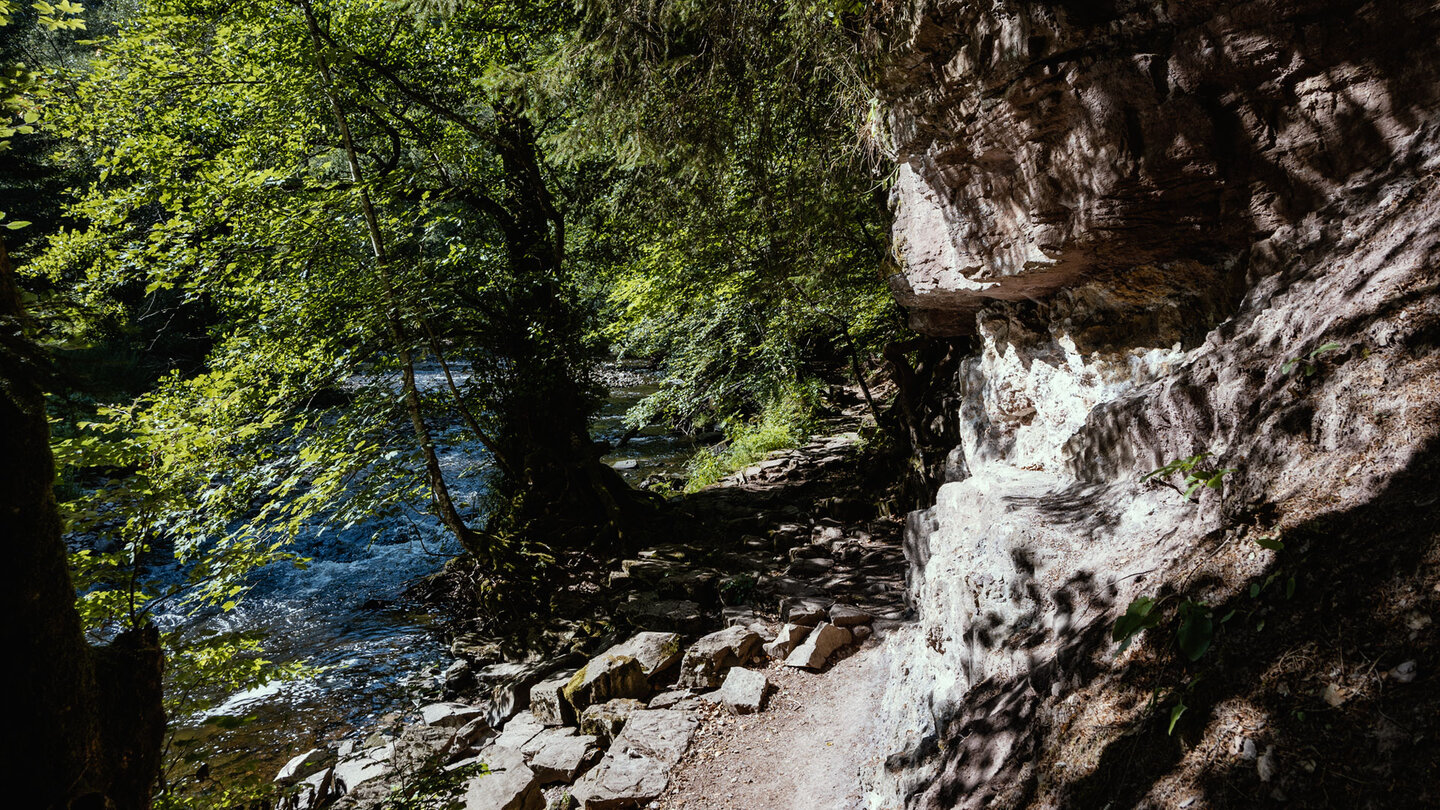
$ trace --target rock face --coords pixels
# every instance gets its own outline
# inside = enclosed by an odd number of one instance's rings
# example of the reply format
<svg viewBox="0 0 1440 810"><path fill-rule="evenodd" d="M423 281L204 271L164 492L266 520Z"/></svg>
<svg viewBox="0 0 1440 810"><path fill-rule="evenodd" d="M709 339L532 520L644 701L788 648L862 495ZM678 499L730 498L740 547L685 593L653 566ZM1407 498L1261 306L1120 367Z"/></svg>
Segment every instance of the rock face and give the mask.
<svg viewBox="0 0 1440 810"><path fill-rule="evenodd" d="M876 140L896 159L893 288L916 330L941 340L951 359L936 376L936 405L921 421L950 442L930 452L936 504L907 520L906 549L917 624L888 637L894 669L883 710L892 729L888 761L866 778L876 807L1023 806L1039 783L1054 806L1085 806L1061 770L1035 774L1036 761L1073 759L1065 729L1113 658L1108 627L1134 597L1185 584L1197 565L1219 566L1205 598L1221 602L1272 563L1248 541L1216 547L1249 520L1282 527L1370 503L1433 446L1438 415L1426 381L1440 372L1435 264L1440 251L1440 57L1440 5L1430 0L1350 5L1306 0L1064 2L921 0L885 18L880 44L883 124ZM1210 470L1234 470L1192 502L1142 474L1202 452Z"/></svg>
<svg viewBox="0 0 1440 810"><path fill-rule="evenodd" d="M668 784L670 773L688 748L698 725L697 721L686 713L670 710L647 710L633 713L624 729L602 761L573 786L572 795L585 810L621 810L640 806L658 796Z"/></svg>

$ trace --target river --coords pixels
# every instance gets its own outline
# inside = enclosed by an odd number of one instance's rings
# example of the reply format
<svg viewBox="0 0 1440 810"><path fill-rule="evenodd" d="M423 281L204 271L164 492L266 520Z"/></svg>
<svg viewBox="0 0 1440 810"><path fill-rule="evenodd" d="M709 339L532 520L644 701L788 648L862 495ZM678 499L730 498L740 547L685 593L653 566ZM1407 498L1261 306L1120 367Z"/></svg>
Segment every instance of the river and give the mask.
<svg viewBox="0 0 1440 810"><path fill-rule="evenodd" d="M208 619L207 629L263 633L267 659L305 662L321 670L317 674L234 693L202 715L176 719L176 739L186 757L170 778L187 778L203 762L211 775L230 783L267 780L293 754L364 732L412 709L424 700L416 684L439 673L452 659L439 636L436 617L400 599L407 584L440 568L459 548L429 516L412 516L300 536L291 550L311 561L304 568L279 563L257 571L245 600L230 613ZM653 475L677 473L695 447L687 437L650 427L604 458L634 485ZM659 386L657 374L643 369L609 366L610 394L591 425L595 439L616 444L625 431L624 412ZM454 443L441 460L458 503L473 516L482 494L484 453L476 444ZM442 382L437 368L416 374L420 386L437 386ZM180 616L159 616L162 627L184 621Z"/></svg>

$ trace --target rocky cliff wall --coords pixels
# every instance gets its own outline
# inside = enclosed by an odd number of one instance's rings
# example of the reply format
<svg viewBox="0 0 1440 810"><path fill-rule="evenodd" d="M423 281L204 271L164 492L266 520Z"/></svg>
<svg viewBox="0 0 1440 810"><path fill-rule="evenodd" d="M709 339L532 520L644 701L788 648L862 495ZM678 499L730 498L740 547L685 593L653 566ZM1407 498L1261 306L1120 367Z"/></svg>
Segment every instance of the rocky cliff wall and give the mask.
<svg viewBox="0 0 1440 810"><path fill-rule="evenodd" d="M885 29L886 146L896 158L893 290L922 334L972 335L978 350L953 379L967 479L943 485L933 508L911 516L907 545L918 623L891 641L890 758L869 777L874 806L1248 806L1285 797L1345 802L1371 778L1325 771L1324 746L1380 745L1390 711L1431 714L1402 691L1331 705L1435 640L1412 616L1438 607L1433 470L1440 371L1440 184L1440 5L1433 2L926 2L892 10ZM1302 755L1291 696L1316 689L1354 730ZM1173 610L1185 599L1210 607L1215 647L1193 663L1175 654ZM1157 597L1167 622L1120 656L1109 636L1112 621L1138 595ZM1192 502L1180 494L1181 475L1142 482L1143 473L1197 453L1212 453L1200 466L1234 470ZM1435 767L1433 742L1411 751ZM1186 719L1171 730L1164 721L1179 704ZM1253 541L1284 536L1280 552ZM1350 625L1364 642L1333 637Z"/></svg>

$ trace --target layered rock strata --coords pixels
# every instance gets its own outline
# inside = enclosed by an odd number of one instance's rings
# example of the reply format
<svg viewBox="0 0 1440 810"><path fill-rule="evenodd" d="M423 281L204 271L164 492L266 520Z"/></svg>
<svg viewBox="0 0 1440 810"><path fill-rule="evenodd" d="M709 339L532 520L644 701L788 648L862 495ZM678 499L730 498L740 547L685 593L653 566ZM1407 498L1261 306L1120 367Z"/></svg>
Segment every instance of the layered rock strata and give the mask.
<svg viewBox="0 0 1440 810"><path fill-rule="evenodd" d="M888 760L867 777L875 807L1079 806L1081 786L1104 766L1099 755L1065 748L1110 693L1098 685L1138 666L1134 651L1116 659L1110 625L1136 596L1174 594L1219 605L1278 569L1275 554L1247 538L1363 509L1432 457L1439 418L1434 393L1440 366L1440 191L1434 174L1440 167L1440 13L1433 2L966 2L930 0L892 12L886 35L883 144L900 164L894 191L895 292L918 331L938 337L968 335L977 349L953 378L955 413L929 415L961 424L955 479L941 487L934 508L910 516L906 545L917 624L893 640L894 673L885 709L893 730ZM1142 481L1145 472L1208 452L1197 468L1230 471L1191 501L1181 474ZM1183 806L1200 770L1176 767L1134 801ZM1118 736L1141 709L1109 705ZM1096 731L1095 752L1113 741Z"/></svg>

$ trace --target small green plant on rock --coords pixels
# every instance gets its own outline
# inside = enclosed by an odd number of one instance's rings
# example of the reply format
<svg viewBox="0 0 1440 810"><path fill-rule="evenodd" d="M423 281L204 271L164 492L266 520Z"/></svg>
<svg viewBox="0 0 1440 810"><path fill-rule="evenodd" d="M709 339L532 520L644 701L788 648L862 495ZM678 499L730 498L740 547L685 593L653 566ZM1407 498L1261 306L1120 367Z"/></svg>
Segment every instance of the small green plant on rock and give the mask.
<svg viewBox="0 0 1440 810"><path fill-rule="evenodd" d="M1289 375L1297 369L1301 369L1306 377L1313 376L1319 369L1317 360L1323 355L1343 348L1340 343L1328 342L1313 350L1303 357L1298 357L1287 360L1281 366L1281 374Z"/></svg>
<svg viewBox="0 0 1440 810"><path fill-rule="evenodd" d="M1180 492L1188 500L1201 488L1223 490L1223 478L1230 473L1238 472L1237 468L1211 468L1202 465L1212 454L1207 451L1189 457L1175 460L1147 473L1140 479L1142 483L1153 479ZM1164 480L1168 476L1177 473L1184 473L1183 490Z"/></svg>

